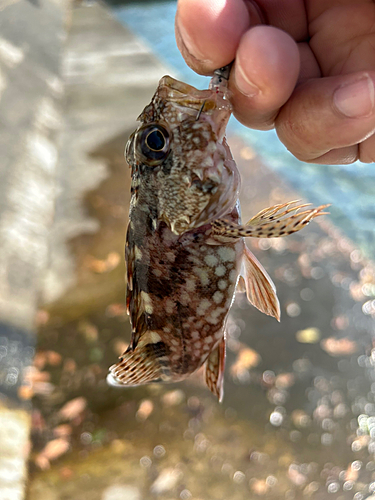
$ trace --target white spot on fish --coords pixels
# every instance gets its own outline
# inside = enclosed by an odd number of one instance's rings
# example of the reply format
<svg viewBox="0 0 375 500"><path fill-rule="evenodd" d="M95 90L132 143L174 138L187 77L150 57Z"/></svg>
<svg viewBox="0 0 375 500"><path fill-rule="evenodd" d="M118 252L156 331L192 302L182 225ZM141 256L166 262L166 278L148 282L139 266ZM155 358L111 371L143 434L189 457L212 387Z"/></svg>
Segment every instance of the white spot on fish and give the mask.
<svg viewBox="0 0 375 500"><path fill-rule="evenodd" d="M212 255L206 255L204 259L205 263L210 267L214 267L218 264L218 260L216 256Z"/></svg>
<svg viewBox="0 0 375 500"><path fill-rule="evenodd" d="M214 318L216 318L222 314L222 313L226 312L226 308L216 308L215 310L211 312L211 316Z"/></svg>
<svg viewBox="0 0 375 500"><path fill-rule="evenodd" d="M186 279L185 285L188 292L194 292L195 290L196 284L194 279Z"/></svg>
<svg viewBox="0 0 375 500"><path fill-rule="evenodd" d="M196 266L194 266L193 269L194 274L196 274L199 278L203 286L207 286L209 283L209 277L207 271L200 267Z"/></svg>
<svg viewBox="0 0 375 500"><path fill-rule="evenodd" d="M216 277L217 276L224 276L226 271L226 269L224 265L219 265L215 270Z"/></svg>
<svg viewBox="0 0 375 500"><path fill-rule="evenodd" d="M235 259L235 251L233 248L221 246L222 247L219 247L217 251L223 262L233 262Z"/></svg>
<svg viewBox="0 0 375 500"><path fill-rule="evenodd" d="M143 291L141 291L141 300L143 300L145 312L149 314L152 314L153 312L153 308L151 298L149 294Z"/></svg>
<svg viewBox="0 0 375 500"><path fill-rule="evenodd" d="M191 301L189 294L186 292L182 291L180 294L180 303L184 306L188 306L190 301Z"/></svg>
<svg viewBox="0 0 375 500"><path fill-rule="evenodd" d="M209 154L211 154L215 152L217 148L217 146L215 142L214 141L210 141L207 146L206 151Z"/></svg>
<svg viewBox="0 0 375 500"><path fill-rule="evenodd" d="M200 165L203 167L212 167L214 166L214 162L212 157L210 156L208 156L202 161Z"/></svg>
<svg viewBox="0 0 375 500"><path fill-rule="evenodd" d="M197 331L193 331L191 334L192 339L198 339L199 337L199 332Z"/></svg>
<svg viewBox="0 0 375 500"><path fill-rule="evenodd" d="M142 260L142 253L138 246L135 245L134 247L134 251L135 259L138 260Z"/></svg>
<svg viewBox="0 0 375 500"><path fill-rule="evenodd" d="M215 325L219 322L218 318L213 316L212 315L212 314L206 318L208 323Z"/></svg>
<svg viewBox="0 0 375 500"><path fill-rule="evenodd" d="M165 255L165 256L168 260L169 261L172 263L174 262L176 257L174 253L172 252L167 252Z"/></svg>
<svg viewBox="0 0 375 500"><path fill-rule="evenodd" d="M219 291L216 291L213 296L213 299L216 304L217 304L221 303L224 297L223 293Z"/></svg>
<svg viewBox="0 0 375 500"><path fill-rule="evenodd" d="M228 284L226 280L221 279L221 280L218 281L218 288L221 290L223 290L227 288Z"/></svg>
<svg viewBox="0 0 375 500"><path fill-rule="evenodd" d="M157 343L161 341L161 339L160 335L156 332L151 332L150 335L151 340L153 343Z"/></svg>
<svg viewBox="0 0 375 500"><path fill-rule="evenodd" d="M171 314L174 312L175 304L176 306L175 302L170 299L167 299L165 303L165 310L167 314Z"/></svg>
<svg viewBox="0 0 375 500"><path fill-rule="evenodd" d="M229 280L233 283L237 281L237 278L238 274L237 270L234 269L230 271L229 276Z"/></svg>
<svg viewBox="0 0 375 500"><path fill-rule="evenodd" d="M152 273L153 271L153 273L156 277L160 277L162 275L162 271L159 269L155 269L157 268L153 269Z"/></svg>
<svg viewBox="0 0 375 500"><path fill-rule="evenodd" d="M201 260L195 256L193 255L189 255L188 258L188 260L192 262L198 266L202 265L201 264Z"/></svg>
<svg viewBox="0 0 375 500"><path fill-rule="evenodd" d="M202 316L204 315L206 310L210 307L211 303L211 301L207 299L202 299L197 309L197 314L198 316Z"/></svg>

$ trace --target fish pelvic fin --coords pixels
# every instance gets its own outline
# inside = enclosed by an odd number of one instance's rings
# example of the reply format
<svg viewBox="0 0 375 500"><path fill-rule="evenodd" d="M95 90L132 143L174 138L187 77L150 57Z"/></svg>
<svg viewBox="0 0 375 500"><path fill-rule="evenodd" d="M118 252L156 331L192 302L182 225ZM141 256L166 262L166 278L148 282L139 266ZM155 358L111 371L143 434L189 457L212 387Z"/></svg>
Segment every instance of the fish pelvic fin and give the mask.
<svg viewBox="0 0 375 500"><path fill-rule="evenodd" d="M152 341L153 332L149 335L145 335L146 339L142 338L137 347L133 350L128 348L120 358L120 361L110 367L107 379L110 385L121 386L135 386L160 381L167 381L169 377L169 372L168 347L160 338L156 341Z"/></svg>
<svg viewBox="0 0 375 500"><path fill-rule="evenodd" d="M212 223L213 233L230 238L249 237L266 238L287 236L304 228L312 219L329 213L323 210L331 205L322 205L316 208L311 208L302 211L298 211L311 205L309 204L302 204L298 205L298 200L286 203L272 206L261 211L252 218L244 225L238 225L222 220L217 220Z"/></svg>
<svg viewBox="0 0 375 500"><path fill-rule="evenodd" d="M206 384L212 393L217 396L220 403L222 401L224 392L223 387L224 380L225 358L225 338L223 334L222 339L212 352L210 354L205 363L205 380Z"/></svg>
<svg viewBox="0 0 375 500"><path fill-rule="evenodd" d="M280 305L277 297L275 285L264 268L252 253L245 245L244 250L240 282L240 291L245 291L248 299L250 303L262 312L275 318L280 322Z"/></svg>

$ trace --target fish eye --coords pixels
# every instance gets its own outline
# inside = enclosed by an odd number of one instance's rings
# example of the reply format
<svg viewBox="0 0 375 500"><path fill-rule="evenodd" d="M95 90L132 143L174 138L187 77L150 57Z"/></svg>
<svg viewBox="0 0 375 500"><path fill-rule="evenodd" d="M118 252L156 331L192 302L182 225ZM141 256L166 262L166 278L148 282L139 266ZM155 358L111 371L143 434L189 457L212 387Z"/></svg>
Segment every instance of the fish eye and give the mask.
<svg viewBox="0 0 375 500"><path fill-rule="evenodd" d="M141 155L142 160L151 165L156 165L165 159L170 150L170 135L167 129L163 126L159 124L152 124L141 128L137 134L138 150Z"/></svg>
<svg viewBox="0 0 375 500"><path fill-rule="evenodd" d="M166 141L165 137L162 132L158 129L155 129L148 133L148 134L145 140L145 143L148 148L153 151L158 152L162 151L165 145Z"/></svg>

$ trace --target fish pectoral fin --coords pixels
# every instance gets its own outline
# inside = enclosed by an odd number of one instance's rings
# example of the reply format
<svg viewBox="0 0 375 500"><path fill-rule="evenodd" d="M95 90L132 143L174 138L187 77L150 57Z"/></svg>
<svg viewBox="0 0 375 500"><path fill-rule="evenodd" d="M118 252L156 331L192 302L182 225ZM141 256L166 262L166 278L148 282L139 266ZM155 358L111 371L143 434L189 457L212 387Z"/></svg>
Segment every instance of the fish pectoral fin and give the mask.
<svg viewBox="0 0 375 500"><path fill-rule="evenodd" d="M311 208L298 213L298 210L305 208L311 204L294 205L298 202L293 202L276 205L263 210L256 215L244 225L238 225L222 220L217 220L212 223L213 233L230 238L249 237L265 238L286 236L300 230L308 224L314 218L328 214L323 210L331 205L322 205L316 208ZM292 212L296 212L291 215L288 215Z"/></svg>
<svg viewBox="0 0 375 500"><path fill-rule="evenodd" d="M216 347L210 354L205 363L205 380L208 387L213 394L217 396L220 402L222 401L223 395L224 372L225 366L225 338L224 335L220 342Z"/></svg>
<svg viewBox="0 0 375 500"><path fill-rule="evenodd" d="M266 271L249 249L245 245L243 257L242 278L244 283L248 300L253 305L262 312L275 318L280 322L280 305L276 293L276 289L274 284Z"/></svg>
<svg viewBox="0 0 375 500"><path fill-rule="evenodd" d="M142 340L134 350L128 348L121 357L118 363L110 367L107 379L110 385L133 386L140 385L167 379L168 369L168 362L167 349L165 343L160 341L159 342L145 341Z"/></svg>

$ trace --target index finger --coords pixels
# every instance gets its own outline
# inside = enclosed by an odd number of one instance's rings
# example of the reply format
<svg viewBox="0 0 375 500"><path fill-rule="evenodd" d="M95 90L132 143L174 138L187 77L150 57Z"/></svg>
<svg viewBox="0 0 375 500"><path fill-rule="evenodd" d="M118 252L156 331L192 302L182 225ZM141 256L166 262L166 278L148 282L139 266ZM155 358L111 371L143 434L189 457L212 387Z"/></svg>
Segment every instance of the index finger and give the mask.
<svg viewBox="0 0 375 500"><path fill-rule="evenodd" d="M284 30L298 42L308 39L307 19L303 0L178 0L178 5L176 19L176 38L178 47L186 62L192 69L201 74L209 75L216 69L230 63L235 57L242 36L249 28L259 24L267 24Z"/></svg>
<svg viewBox="0 0 375 500"><path fill-rule="evenodd" d="M178 47L186 62L197 73L208 75L217 69L231 62L234 58L242 35L250 26L250 19L249 12L243 0L179 0L176 17L176 39Z"/></svg>

